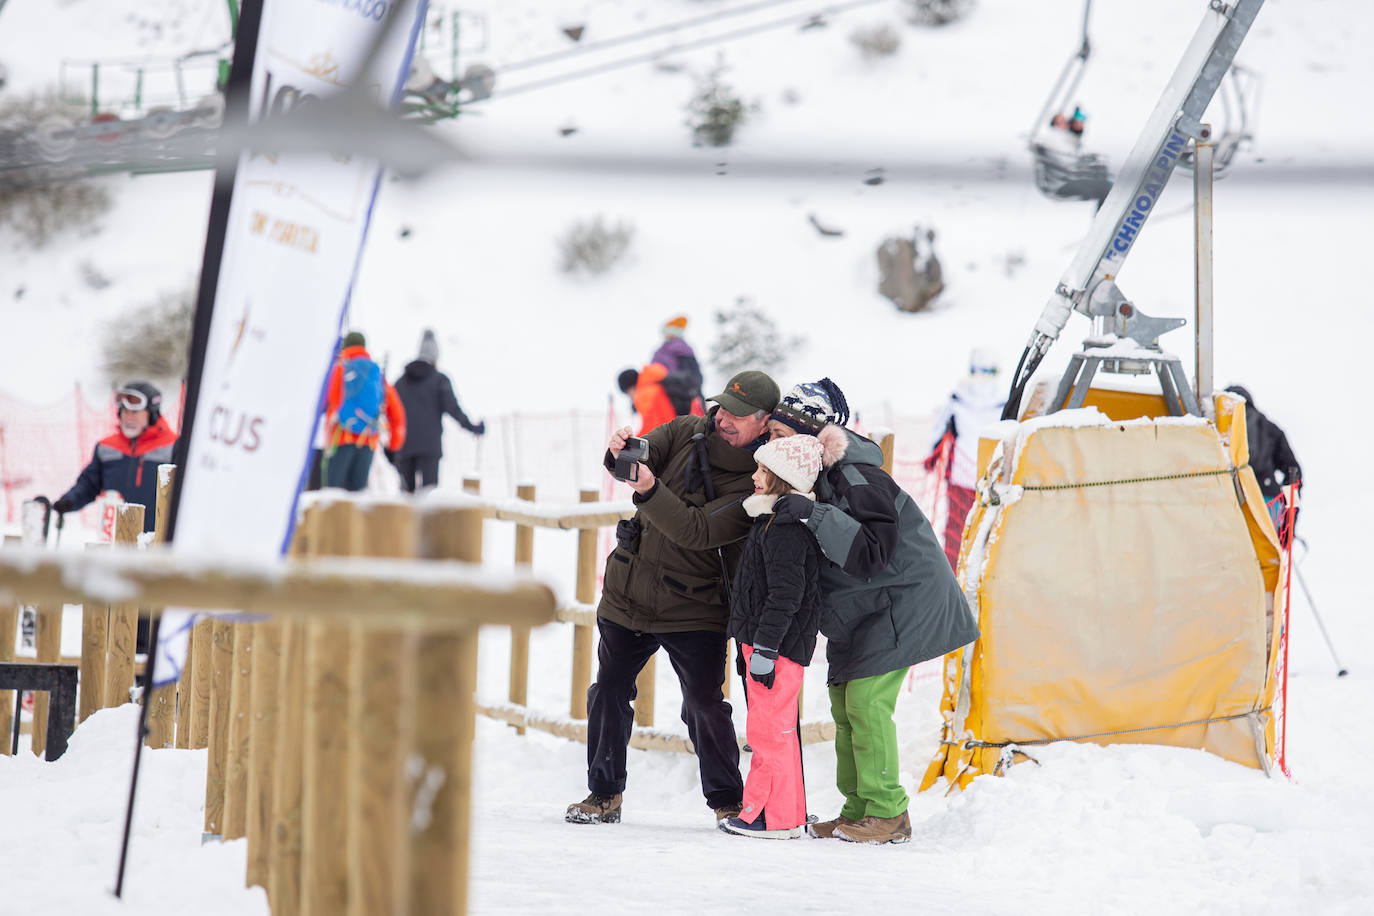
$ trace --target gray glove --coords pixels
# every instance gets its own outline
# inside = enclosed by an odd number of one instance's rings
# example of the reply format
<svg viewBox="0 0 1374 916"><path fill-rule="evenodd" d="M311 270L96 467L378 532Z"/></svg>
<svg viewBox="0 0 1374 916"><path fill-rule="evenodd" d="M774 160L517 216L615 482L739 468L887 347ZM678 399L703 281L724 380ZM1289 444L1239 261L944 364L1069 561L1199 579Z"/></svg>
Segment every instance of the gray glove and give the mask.
<svg viewBox="0 0 1374 916"><path fill-rule="evenodd" d="M770 690L773 685L775 676L775 660L778 654L776 650L756 646L750 660L749 667L749 673L751 678Z"/></svg>

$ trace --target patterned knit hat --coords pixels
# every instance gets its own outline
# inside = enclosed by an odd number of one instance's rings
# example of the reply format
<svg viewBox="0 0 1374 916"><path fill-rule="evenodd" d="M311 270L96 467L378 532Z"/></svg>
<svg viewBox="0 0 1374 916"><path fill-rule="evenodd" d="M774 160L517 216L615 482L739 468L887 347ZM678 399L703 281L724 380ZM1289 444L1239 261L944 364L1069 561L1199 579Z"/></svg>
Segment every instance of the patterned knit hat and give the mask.
<svg viewBox="0 0 1374 916"><path fill-rule="evenodd" d="M822 462L822 446L818 439L811 435L795 435L767 441L754 452L756 462L770 471L800 493L810 492L820 471Z"/></svg>
<svg viewBox="0 0 1374 916"><path fill-rule="evenodd" d="M665 337L682 337L689 321L685 315L678 315L668 320L663 327L663 333Z"/></svg>
<svg viewBox="0 0 1374 916"><path fill-rule="evenodd" d="M845 425L850 417L846 399L836 384L827 377L813 383L802 383L794 387L783 395L770 418L783 423L800 433L815 434L828 424Z"/></svg>

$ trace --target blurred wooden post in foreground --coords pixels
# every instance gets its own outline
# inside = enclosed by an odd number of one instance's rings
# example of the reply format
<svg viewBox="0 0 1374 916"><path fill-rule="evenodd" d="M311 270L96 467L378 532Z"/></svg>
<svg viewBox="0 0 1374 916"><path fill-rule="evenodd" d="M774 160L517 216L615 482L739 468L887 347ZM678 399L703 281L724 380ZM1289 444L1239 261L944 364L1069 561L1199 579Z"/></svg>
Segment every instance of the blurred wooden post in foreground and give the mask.
<svg viewBox="0 0 1374 916"><path fill-rule="evenodd" d="M125 602L111 606L108 636L108 652L104 703L104 707L116 707L131 701L129 694L134 682L135 650L138 604ZM117 508L113 550L132 549L144 528L144 507L136 504L123 504Z"/></svg>
<svg viewBox="0 0 1374 916"><path fill-rule="evenodd" d="M301 865L301 911L308 916L346 914L349 905L348 832L350 692L349 679L353 635L347 621L321 621L307 626L305 661L305 709L303 739L303 769ZM313 519L311 542L318 556L356 556L362 545L361 514L356 502L342 500L321 505Z"/></svg>
<svg viewBox="0 0 1374 916"><path fill-rule="evenodd" d="M410 904L414 914L466 913L471 809L472 742L475 734L475 697L479 630L470 624L460 628L427 634L422 639L414 668L416 682L415 727L413 746L415 782L411 820ZM483 509L438 509L421 517L420 552L425 559L454 559L476 564L481 562Z"/></svg>
<svg viewBox="0 0 1374 916"><path fill-rule="evenodd" d="M164 748L173 745L176 730L177 684L170 684L154 689L145 684L144 697L148 706L145 745L150 748ZM153 544L165 544L174 468L169 465L159 465L158 473L154 534ZM156 647L149 645L147 651L150 656L155 652Z"/></svg>
<svg viewBox="0 0 1374 916"><path fill-rule="evenodd" d="M416 640L402 629L381 629L354 624L350 683L352 687L348 760L351 767L348 806L350 848L347 857L350 886L347 904L350 916L409 912L409 797L406 780L407 751L412 742L415 691L424 686L412 684ZM367 507L361 552L368 557L413 558L416 553L417 522L412 502L374 503Z"/></svg>
<svg viewBox="0 0 1374 916"><path fill-rule="evenodd" d="M107 677L110 611L109 605L101 602L87 602L83 604L82 623L82 645L80 667L78 725L95 712L103 708ZM86 544L86 550L106 550L110 546L105 544Z"/></svg>

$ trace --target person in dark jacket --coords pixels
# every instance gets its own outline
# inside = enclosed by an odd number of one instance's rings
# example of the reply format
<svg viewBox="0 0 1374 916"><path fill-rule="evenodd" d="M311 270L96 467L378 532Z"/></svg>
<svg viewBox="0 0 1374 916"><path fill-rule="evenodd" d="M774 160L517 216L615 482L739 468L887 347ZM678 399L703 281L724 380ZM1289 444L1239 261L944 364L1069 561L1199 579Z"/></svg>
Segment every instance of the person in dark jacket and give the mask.
<svg viewBox="0 0 1374 916"><path fill-rule="evenodd" d="M844 428L849 409L841 390L830 379L796 386L784 395L768 424L772 437L814 433L823 445L823 471L816 481L815 502L789 494L774 504L776 520L802 519L814 534L825 560L820 573L823 602L820 629L827 636L828 686L836 728L837 784L845 800L839 817L807 827L812 836L868 843L906 842L911 836L908 797L899 780L896 728L892 718L900 687L910 666L939 657L977 639L978 628L937 536L914 500L881 469L882 453L877 444Z"/></svg>
<svg viewBox="0 0 1374 916"><path fill-rule="evenodd" d="M1249 462L1266 501L1271 501L1279 495L1283 486L1301 479L1301 468L1290 446L1283 430L1256 407L1249 391L1240 385L1229 386L1226 391L1237 394L1246 401L1246 425Z"/></svg>
<svg viewBox="0 0 1374 916"><path fill-rule="evenodd" d="M116 391L118 430L97 443L92 459L69 490L53 503L53 509L60 513L76 511L91 503L104 491L116 491L125 503L136 503L145 506L144 533L153 531L156 517L157 465L172 463L172 449L178 437L161 414L162 393L147 381L134 381Z"/></svg>
<svg viewBox="0 0 1374 916"><path fill-rule="evenodd" d="M104 491L115 491L125 502L144 505L144 533L151 532L155 529L158 465L170 464L177 436L161 414L162 394L157 387L146 381L134 381L115 391L118 430L97 443L91 462L83 469L74 485L53 504L53 510L63 514L78 510L94 501ZM150 626L148 615L139 615L136 632L136 652L147 652Z"/></svg>
<svg viewBox="0 0 1374 916"><path fill-rule="evenodd" d="M406 419L406 438L400 450L386 452L399 472L403 489L407 492L415 492L417 473L421 487L437 487L439 465L442 453L443 418L446 414L458 422L461 427L477 436L485 435L485 422L472 423L459 405L450 378L436 368L438 349L434 332L427 328L423 333L417 358L406 365L401 377L396 380L394 388L403 406Z"/></svg>
<svg viewBox="0 0 1374 916"><path fill-rule="evenodd" d="M729 703L723 697L727 639L729 576L738 561L738 543L747 535L751 522L740 503L753 492L754 449L763 443L767 419L777 400L778 385L763 372L747 371L734 375L706 417L680 416L646 434L647 454L631 482L637 514L617 527L617 545L607 559L601 599L597 609L599 640L597 677L588 691L588 798L567 808L566 820L575 824L620 822L637 675L660 647L666 651L682 686L682 717L697 754L703 794L719 821L740 813L743 784L738 767L739 751ZM604 461L610 471L632 432L626 426L611 435Z"/></svg>
<svg viewBox="0 0 1374 916"><path fill-rule="evenodd" d="M808 499L821 465L821 445L815 437L800 435L767 442L755 451L754 494L743 501L743 507L753 521L733 582L729 635L740 645L742 669L747 666L749 677L745 682L748 713L745 733L753 754L739 814L720 823L722 831L752 837L782 839L801 837L808 816L798 728L798 704L803 675L814 654L820 614L819 553L814 536L798 522L777 522L771 511L778 498L792 492Z"/></svg>

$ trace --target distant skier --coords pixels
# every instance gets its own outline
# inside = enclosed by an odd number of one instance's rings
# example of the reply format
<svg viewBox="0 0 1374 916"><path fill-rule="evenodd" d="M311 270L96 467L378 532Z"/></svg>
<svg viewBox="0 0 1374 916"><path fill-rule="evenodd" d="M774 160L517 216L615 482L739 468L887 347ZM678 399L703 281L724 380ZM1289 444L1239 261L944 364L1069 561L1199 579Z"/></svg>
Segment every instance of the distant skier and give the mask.
<svg viewBox="0 0 1374 916"><path fill-rule="evenodd" d="M935 433L925 465L928 472L943 468L947 485L947 518L943 538L945 551L952 568L956 569L965 520L974 500L978 474L977 461L978 437L983 428L999 421L1005 404L1005 392L998 383L999 366L996 355L986 348L978 347L970 353L968 376L952 392L933 426Z"/></svg>
<svg viewBox="0 0 1374 916"><path fill-rule="evenodd" d="M1284 485L1301 482L1301 467L1289 444L1284 431L1256 407L1248 389L1239 385L1232 385L1224 390L1240 395L1246 402L1246 424L1249 461L1277 529L1284 506L1278 499Z"/></svg>
<svg viewBox="0 0 1374 916"><path fill-rule="evenodd" d="M639 370L625 369L618 375L618 386L630 399L634 409L641 419L640 428L636 435L643 436L649 431L681 415L705 416L705 409L701 398L692 396L690 390L691 381L681 373L670 373L662 363L649 363Z"/></svg>
<svg viewBox="0 0 1374 916"><path fill-rule="evenodd" d="M399 450L389 450L386 455L395 465L400 475L403 489L407 492L415 492L417 474L421 488L437 486L439 465L442 454L443 418L445 414L453 418L465 430L479 437L485 434L485 422L472 423L457 401L450 378L436 368L438 348L434 330L426 329L423 333L416 359L407 364L401 377L396 380L394 387L404 408L406 428L404 444Z"/></svg>
<svg viewBox="0 0 1374 916"><path fill-rule="evenodd" d="M668 320L662 328L664 339L648 362L663 365L669 375L681 380L686 404L690 404L694 400L704 403L702 395L703 376L699 362L692 347L687 343L683 336L688 323L687 316L679 315ZM691 411L681 406L683 402L679 397L677 415L683 415Z"/></svg>
<svg viewBox="0 0 1374 916"><path fill-rule="evenodd" d="M142 504L145 508L144 532L153 532L156 517L157 465L172 462L172 449L178 437L161 414L162 393L147 381L134 381L115 391L118 430L96 444L92 459L69 490L53 503L53 510L64 514L78 510L94 501L104 491L116 491L125 502Z"/></svg>
<svg viewBox="0 0 1374 916"><path fill-rule="evenodd" d="M115 392L118 430L97 444L91 461L80 474L75 484L53 504L53 510L63 514L78 510L94 501L104 491L115 491L127 503L144 505L144 532L152 532L155 528L158 465L172 463L172 450L178 437L161 414L162 394L158 388L146 381L133 381ZM136 652L147 652L149 617L139 614L136 635Z"/></svg>
<svg viewBox="0 0 1374 916"><path fill-rule="evenodd" d="M326 395L326 446L323 465L325 486L357 491L365 489L375 449L381 440L381 425L384 417L388 425L388 448L398 450L404 445L406 436L405 410L394 388L384 379L380 368L367 352L364 334L351 330L343 337L339 359L330 374Z"/></svg>

